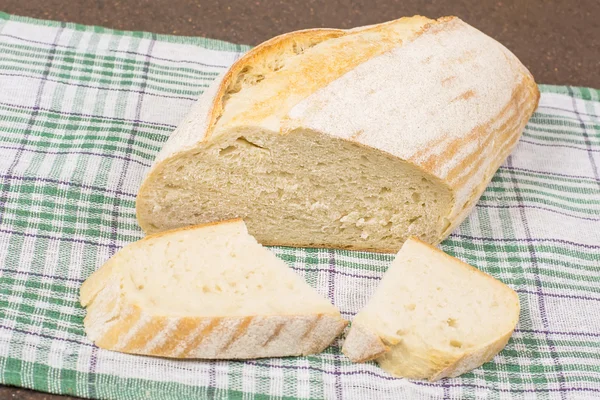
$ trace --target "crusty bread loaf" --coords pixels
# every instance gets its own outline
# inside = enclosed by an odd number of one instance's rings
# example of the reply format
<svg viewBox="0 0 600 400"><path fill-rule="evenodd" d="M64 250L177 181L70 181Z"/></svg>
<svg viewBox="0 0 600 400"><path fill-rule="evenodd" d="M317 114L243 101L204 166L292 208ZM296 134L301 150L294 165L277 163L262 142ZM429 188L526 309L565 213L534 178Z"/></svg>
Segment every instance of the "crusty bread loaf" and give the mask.
<svg viewBox="0 0 600 400"><path fill-rule="evenodd" d="M354 318L343 346L343 351L352 361L359 362L375 359L383 369L396 376L417 379L437 380L446 377L454 377L469 371L492 359L507 343L518 321L519 315L519 299L514 291L499 281L471 266L415 238L408 238L367 305Z"/></svg>
<svg viewBox="0 0 600 400"><path fill-rule="evenodd" d="M539 93L532 76L511 52L494 40L453 16L434 20L418 16L350 30L318 29L290 33L274 38L248 52L209 88L168 140L143 183L137 199L138 222L146 232L153 233L190 224L242 217L251 233L263 244L334 247L378 251L396 251L410 234L432 243L440 242L467 216L497 169L516 144L525 125L537 105Z"/></svg>
<svg viewBox="0 0 600 400"><path fill-rule="evenodd" d="M301 355L320 352L338 336L346 325L339 312L329 301L320 295L272 253L250 237L242 220L230 221L186 228L149 236L122 249L85 281L81 289L81 304L88 308L84 323L88 337L102 348L129 353L181 358L230 359Z"/></svg>

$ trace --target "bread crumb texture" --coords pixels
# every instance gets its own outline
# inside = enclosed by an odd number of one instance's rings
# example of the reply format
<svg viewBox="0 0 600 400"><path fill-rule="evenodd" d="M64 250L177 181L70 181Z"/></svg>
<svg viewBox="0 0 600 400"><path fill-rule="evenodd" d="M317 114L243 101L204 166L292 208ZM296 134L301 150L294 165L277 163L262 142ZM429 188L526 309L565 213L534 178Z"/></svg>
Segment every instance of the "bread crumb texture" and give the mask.
<svg viewBox="0 0 600 400"><path fill-rule="evenodd" d="M342 248L396 253L408 236L414 235L429 243L438 243L466 217L494 174L518 140L524 126L536 106L539 93L531 75L512 53L489 37L452 16L435 20L419 16L351 30L319 29L289 33L270 40L248 52L209 88L164 146L142 186L137 199L138 222L146 232L153 233L187 225L242 217L251 233L263 244Z"/></svg>
<svg viewBox="0 0 600 400"><path fill-rule="evenodd" d="M411 238L405 243L371 299L353 320L350 332L343 346L344 353L354 361L360 362L375 358L382 368L393 375L406 378L435 380L449 376L453 377L469 371L492 359L506 344L518 322L519 314L519 302L517 294L507 286L490 276L470 266L415 238ZM376 341L389 348L382 352Z"/></svg>
<svg viewBox="0 0 600 400"><path fill-rule="evenodd" d="M123 248L83 284L81 291L81 304L88 308L84 322L86 333L99 347L123 352L181 358L250 358L308 354L322 351L342 331L346 324L337 309L273 254L250 237L242 220L236 220L167 232L147 237Z"/></svg>

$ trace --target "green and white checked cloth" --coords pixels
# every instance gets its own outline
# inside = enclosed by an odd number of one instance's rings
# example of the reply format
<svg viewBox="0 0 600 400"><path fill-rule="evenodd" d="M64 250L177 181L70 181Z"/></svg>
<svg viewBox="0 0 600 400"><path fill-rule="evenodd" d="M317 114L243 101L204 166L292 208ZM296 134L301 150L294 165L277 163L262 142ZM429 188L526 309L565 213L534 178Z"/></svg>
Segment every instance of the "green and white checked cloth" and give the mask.
<svg viewBox="0 0 600 400"><path fill-rule="evenodd" d="M440 247L508 284L520 294L521 320L509 344L493 361L461 377L435 383L415 382L390 377L373 363L353 364L341 354L339 341L321 354L308 357L215 362L171 360L121 354L98 349L85 337L77 294L81 283L119 248L143 236L135 220L134 199L142 178L167 137L211 80L249 48L202 38L174 37L34 20L0 13L0 383L91 398L139 399L229 398L234 399L294 399L557 398L600 399L600 90L542 85L540 106L526 128L519 146L497 173L471 216ZM345 318L351 319L372 293L393 256L347 251L274 247L273 251L341 309Z"/></svg>

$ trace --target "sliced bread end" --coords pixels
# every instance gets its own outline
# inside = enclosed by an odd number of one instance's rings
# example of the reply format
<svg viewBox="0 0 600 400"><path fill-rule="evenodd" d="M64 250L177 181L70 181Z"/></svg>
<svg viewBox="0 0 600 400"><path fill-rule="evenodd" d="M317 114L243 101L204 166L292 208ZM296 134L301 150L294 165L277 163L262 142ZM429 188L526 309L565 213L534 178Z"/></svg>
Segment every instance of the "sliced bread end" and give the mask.
<svg viewBox="0 0 600 400"><path fill-rule="evenodd" d="M375 359L383 369L395 376L417 379L437 380L446 377L454 377L469 371L492 359L507 343L518 321L519 313L519 302L517 294L503 283L467 264L415 238L409 238L402 248L369 302L355 317L343 347L343 352L353 361L360 362Z"/></svg>
<svg viewBox="0 0 600 400"><path fill-rule="evenodd" d="M120 250L102 267L86 280L81 289L81 304L88 309L84 324L87 336L100 347L120 352L177 358L234 359L303 355L320 352L342 332L347 323L341 316L339 310L312 288L282 261L248 234L243 220L236 220L179 229L149 236Z"/></svg>
<svg viewBox="0 0 600 400"><path fill-rule="evenodd" d="M364 362L376 359L380 356L389 351L389 347L384 344L378 335L377 335L368 329L363 327L358 323L353 323L349 332L344 342L342 350L345 355L353 362Z"/></svg>

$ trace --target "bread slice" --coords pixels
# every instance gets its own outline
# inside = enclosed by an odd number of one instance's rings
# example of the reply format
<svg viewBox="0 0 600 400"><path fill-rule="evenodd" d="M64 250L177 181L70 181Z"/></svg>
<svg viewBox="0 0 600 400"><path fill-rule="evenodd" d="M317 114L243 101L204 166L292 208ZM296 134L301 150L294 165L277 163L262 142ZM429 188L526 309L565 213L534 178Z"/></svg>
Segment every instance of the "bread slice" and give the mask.
<svg viewBox="0 0 600 400"><path fill-rule="evenodd" d="M369 302L355 317L343 346L343 351L352 361L359 362L375 359L383 369L395 376L413 379L428 379L433 381L446 377L455 377L471 370L492 359L507 343L518 321L519 315L519 299L514 291L499 281L471 266L415 238L406 241Z"/></svg>
<svg viewBox="0 0 600 400"><path fill-rule="evenodd" d="M339 311L273 254L249 235L242 219L215 224L201 225L150 236L124 247L83 283L81 290L81 305L88 308L84 323L87 336L101 348L129 353L179 358L232 359L302 355L321 352L338 336L347 324L341 317Z"/></svg>
<svg viewBox="0 0 600 400"><path fill-rule="evenodd" d="M511 52L494 40L455 17L446 17L434 20L418 16L350 30L319 29L288 33L261 44L242 57L206 91L168 140L143 183L137 199L138 224L149 234L187 225L241 217L261 244L345 248L396 253L405 239L412 234L430 243L439 243L467 216L497 169L516 144L525 125L537 105L539 93L532 76Z"/></svg>

